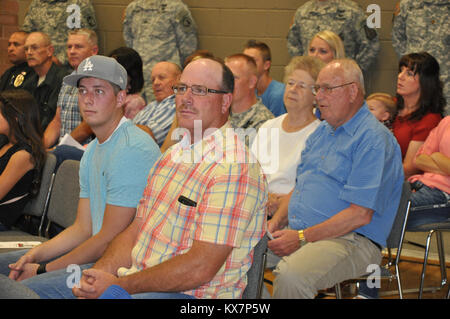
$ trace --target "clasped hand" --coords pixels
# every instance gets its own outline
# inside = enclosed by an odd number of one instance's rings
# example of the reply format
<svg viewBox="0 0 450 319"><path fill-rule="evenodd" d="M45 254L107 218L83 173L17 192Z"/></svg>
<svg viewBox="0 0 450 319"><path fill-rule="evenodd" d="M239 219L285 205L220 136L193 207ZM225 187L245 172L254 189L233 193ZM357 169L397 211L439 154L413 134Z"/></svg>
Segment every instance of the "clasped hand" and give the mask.
<svg viewBox="0 0 450 319"><path fill-rule="evenodd" d="M73 287L72 292L75 297L82 299L95 299L101 296L104 291L110 286L116 284L118 278L112 274L98 269L91 268L83 271L83 274L78 287Z"/></svg>

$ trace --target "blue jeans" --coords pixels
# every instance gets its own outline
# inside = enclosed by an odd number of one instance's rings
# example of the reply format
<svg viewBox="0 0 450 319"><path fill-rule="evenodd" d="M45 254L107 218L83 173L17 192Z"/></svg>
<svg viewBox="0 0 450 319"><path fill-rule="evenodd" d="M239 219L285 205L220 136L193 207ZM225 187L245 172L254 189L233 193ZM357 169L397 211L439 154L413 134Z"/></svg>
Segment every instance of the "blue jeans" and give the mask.
<svg viewBox="0 0 450 319"><path fill-rule="evenodd" d="M72 290L68 283L72 282L70 277L73 273L68 272L64 269L39 275L22 281L23 284L32 290L43 299L73 299L76 297L72 294ZM180 293L164 293L151 292L147 293L143 293L131 295L132 299L190 299L194 297ZM80 266L81 270L91 268L94 264L88 264Z"/></svg>
<svg viewBox="0 0 450 319"><path fill-rule="evenodd" d="M0 274L4 274L2 275L8 276L10 272L8 265L14 263L20 259L29 249L20 249L22 250L17 250L8 252L0 253Z"/></svg>
<svg viewBox="0 0 450 319"><path fill-rule="evenodd" d="M416 182L411 185L417 189L417 190L411 194L411 208L420 209L418 210L411 210L408 218L407 229L412 229L418 226L446 221L450 218L450 209L446 211L441 209L433 211L427 210L420 210L421 207L436 204L444 204L448 202L450 198L450 195L436 188L432 188L425 185L420 182Z"/></svg>

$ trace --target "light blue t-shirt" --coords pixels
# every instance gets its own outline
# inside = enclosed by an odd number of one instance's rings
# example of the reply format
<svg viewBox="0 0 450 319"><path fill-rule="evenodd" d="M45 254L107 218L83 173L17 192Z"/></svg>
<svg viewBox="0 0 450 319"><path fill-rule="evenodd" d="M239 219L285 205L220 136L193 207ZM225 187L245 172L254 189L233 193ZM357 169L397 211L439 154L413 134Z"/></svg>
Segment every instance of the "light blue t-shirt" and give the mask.
<svg viewBox="0 0 450 319"><path fill-rule="evenodd" d="M134 125L130 120L126 120L117 128L107 141L101 144L95 139L89 144L80 162L80 198L89 198L91 213L93 234L98 233L102 227L104 211L107 204L124 207L137 207L142 196L150 169L161 154L159 148L151 137L145 132Z"/></svg>
<svg viewBox="0 0 450 319"><path fill-rule="evenodd" d="M269 85L261 96L258 96L258 98L261 98L263 103L274 115L276 117L286 113L286 111L283 98L285 89L285 85L282 83L275 80L272 80Z"/></svg>
<svg viewBox="0 0 450 319"><path fill-rule="evenodd" d="M326 121L322 121L318 128L309 136L302 154L302 161L298 167L296 184L289 205L288 215L290 227L294 229L303 229L323 222L348 207L351 203L375 210L371 222L355 231L384 246L392 226L400 200L402 185L404 179L400 147L392 133L369 112L366 102L363 107L346 123L334 130Z"/></svg>

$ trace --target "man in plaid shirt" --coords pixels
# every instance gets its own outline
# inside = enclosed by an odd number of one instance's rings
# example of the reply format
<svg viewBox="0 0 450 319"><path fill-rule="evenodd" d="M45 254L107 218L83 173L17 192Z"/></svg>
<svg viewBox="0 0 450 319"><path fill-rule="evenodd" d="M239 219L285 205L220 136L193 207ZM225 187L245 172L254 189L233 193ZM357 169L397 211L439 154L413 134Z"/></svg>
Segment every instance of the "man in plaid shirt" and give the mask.
<svg viewBox="0 0 450 319"><path fill-rule="evenodd" d="M176 98L176 113L179 126L184 132L181 142L171 147L152 168L134 222L113 241L101 259L90 269L84 271L79 288L72 288L76 297L98 298L107 289L116 288L137 298L240 298L247 283L246 274L252 262L254 248L266 231L266 217L267 183L258 164L230 126L228 119L234 85L234 79L230 70L221 62L211 59L199 59L189 64L184 70L178 83L174 87Z"/></svg>

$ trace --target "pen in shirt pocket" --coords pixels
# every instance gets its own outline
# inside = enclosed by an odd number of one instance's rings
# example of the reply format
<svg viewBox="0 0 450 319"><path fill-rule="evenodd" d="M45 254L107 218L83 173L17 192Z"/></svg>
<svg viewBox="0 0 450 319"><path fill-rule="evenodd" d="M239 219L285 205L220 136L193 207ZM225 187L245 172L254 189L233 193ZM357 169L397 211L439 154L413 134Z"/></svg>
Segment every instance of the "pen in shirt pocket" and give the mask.
<svg viewBox="0 0 450 319"><path fill-rule="evenodd" d="M197 203L194 201L182 195L180 195L178 199L178 203L179 201L180 203L188 206L195 207L197 206Z"/></svg>

